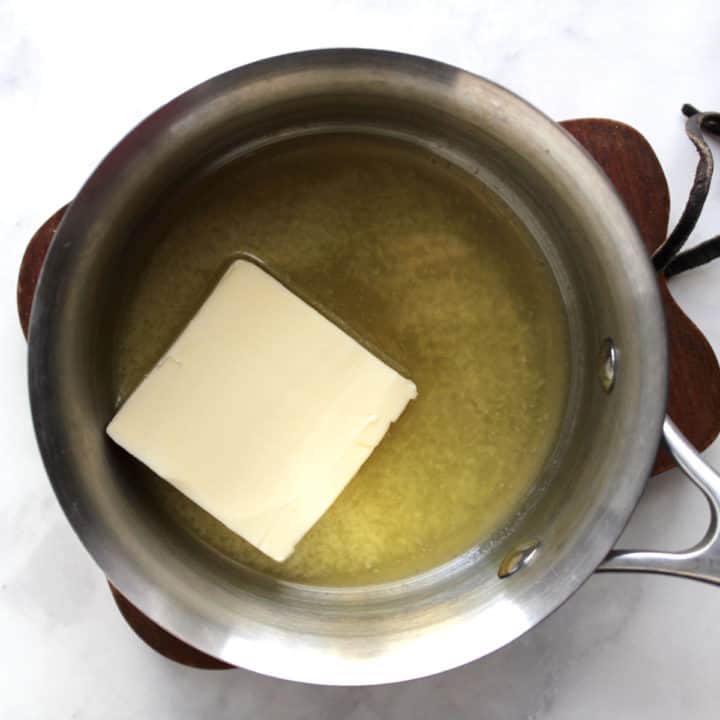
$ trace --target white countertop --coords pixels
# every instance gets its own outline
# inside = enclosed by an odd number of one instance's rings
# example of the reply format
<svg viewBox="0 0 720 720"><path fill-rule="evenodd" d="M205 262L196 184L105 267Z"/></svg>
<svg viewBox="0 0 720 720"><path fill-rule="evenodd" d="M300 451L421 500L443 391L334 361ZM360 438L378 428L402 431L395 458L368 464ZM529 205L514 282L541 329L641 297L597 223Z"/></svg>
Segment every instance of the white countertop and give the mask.
<svg viewBox="0 0 720 720"><path fill-rule="evenodd" d="M84 718L160 720L164 718L362 720L552 718L556 720L714 718L720 713L720 588L660 577L596 575L559 611L517 642L485 659L440 676L399 685L355 689L311 687L270 679L246 671L196 672L162 659L137 639L117 613L102 576L71 531L51 491L35 445L27 401L24 342L14 309L16 274L25 245L35 228L70 198L106 151L137 121L175 94L221 71L266 56L298 49L334 46L384 47L435 57L480 73L511 88L557 119L604 115L635 125L652 143L669 178L673 223L683 208L697 157L683 133L682 102L720 111L720 7L715 0L643 3L619 3L440 0L356 0L170 3L130 0L123 2L7 0L0 5L0 195L3 199L0 227L4 254L0 311L0 470L3 491L0 497L0 638L0 717L10 720ZM625 536L626 543L674 550L701 537L708 517L703 498L675 471L651 481ZM720 262L672 281L675 296L720 352ZM700 240L720 232L720 176L693 238ZM705 455L720 466L720 442Z"/></svg>

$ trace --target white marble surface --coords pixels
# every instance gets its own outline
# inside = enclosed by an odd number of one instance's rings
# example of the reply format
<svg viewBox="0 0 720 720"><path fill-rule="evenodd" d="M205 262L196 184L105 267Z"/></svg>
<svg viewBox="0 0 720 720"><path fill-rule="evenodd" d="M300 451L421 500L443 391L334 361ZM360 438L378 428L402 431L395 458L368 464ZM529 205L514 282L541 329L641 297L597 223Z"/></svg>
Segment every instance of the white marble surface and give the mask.
<svg viewBox="0 0 720 720"><path fill-rule="evenodd" d="M16 318L14 295L17 268L28 237L49 214L71 197L99 159L121 135L157 105L197 82L233 66L276 53L322 46L384 47L427 55L460 65L507 85L555 117L610 116L635 124L654 145L670 181L674 220L683 206L696 158L684 136L678 107L687 100L704 109L720 109L720 6L715 2L515 2L371 0L167 3L131 0L123 2L5 0L0 3L0 235L2 242L0 325L0 476L3 484L0 499L0 717L9 719L162 718L365 720L388 719L605 718L716 718L720 701L720 589L672 579L625 576L594 577L567 605L525 637L487 659L431 679L377 688L318 688L273 680L243 671L219 673L192 671L170 663L146 648L127 628L114 608L103 579L62 517L38 457L30 421L25 380L25 346ZM651 482L626 535L625 541L675 549L700 537L707 514L702 498L675 471ZM720 351L720 263L677 279L671 287L682 305ZM698 240L720 231L720 194L716 186L696 233ZM720 466L720 443L706 453Z"/></svg>

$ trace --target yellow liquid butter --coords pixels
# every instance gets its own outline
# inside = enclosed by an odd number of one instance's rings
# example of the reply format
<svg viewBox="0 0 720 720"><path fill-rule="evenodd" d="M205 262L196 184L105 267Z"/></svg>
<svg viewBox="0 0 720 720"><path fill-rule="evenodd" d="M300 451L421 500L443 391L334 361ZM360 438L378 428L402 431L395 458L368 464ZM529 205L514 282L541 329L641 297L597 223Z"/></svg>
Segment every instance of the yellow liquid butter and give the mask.
<svg viewBox="0 0 720 720"><path fill-rule="evenodd" d="M324 584L358 584L391 580L427 570L488 539L510 521L524 505L553 446L564 410L568 383L568 345L565 315L558 287L526 228L494 193L445 162L407 145L377 138L341 135L298 139L234 161L200 181L193 189L160 211L146 230L156 247L127 297L127 306L116 333L115 388L120 401L129 394L177 336L233 257L250 253L299 294L416 382L419 394L337 500L282 564L271 560L146 469L138 469L137 481L166 514L212 548L237 562L288 580Z"/></svg>

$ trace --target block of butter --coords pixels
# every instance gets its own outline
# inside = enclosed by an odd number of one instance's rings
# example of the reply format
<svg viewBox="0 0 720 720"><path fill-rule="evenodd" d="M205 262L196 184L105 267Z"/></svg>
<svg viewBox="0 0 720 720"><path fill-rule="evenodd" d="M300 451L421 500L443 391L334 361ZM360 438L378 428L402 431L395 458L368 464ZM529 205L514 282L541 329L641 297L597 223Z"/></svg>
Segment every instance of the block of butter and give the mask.
<svg viewBox="0 0 720 720"><path fill-rule="evenodd" d="M128 398L107 427L108 436L232 530L278 562L289 558L298 542L333 503L417 392L414 383L395 371L251 261L239 259L232 264L204 304L159 362Z"/></svg>

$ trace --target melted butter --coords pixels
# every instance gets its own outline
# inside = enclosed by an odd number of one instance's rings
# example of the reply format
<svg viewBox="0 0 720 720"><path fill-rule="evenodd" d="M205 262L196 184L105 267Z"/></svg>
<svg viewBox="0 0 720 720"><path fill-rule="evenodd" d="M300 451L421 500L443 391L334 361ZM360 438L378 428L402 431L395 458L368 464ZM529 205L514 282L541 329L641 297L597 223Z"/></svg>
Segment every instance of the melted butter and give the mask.
<svg viewBox="0 0 720 720"><path fill-rule="evenodd" d="M567 328L561 298L553 278L525 227L495 194L445 162L403 144L374 138L335 136L292 141L233 162L198 183L190 193L164 208L147 230L156 249L128 294L127 309L117 332L115 386L119 399L127 396L158 359L204 299L231 258L245 252L255 256L306 299L335 318L356 337L410 375L420 393L339 498L300 543L285 564L270 560L147 469L138 467L138 481L164 512L214 549L237 562L285 579L322 584L355 584L396 579L431 568L488 539L522 509L553 446L565 406L568 372Z"/></svg>

